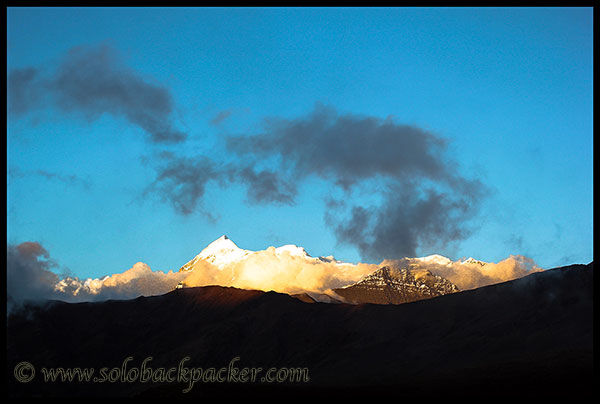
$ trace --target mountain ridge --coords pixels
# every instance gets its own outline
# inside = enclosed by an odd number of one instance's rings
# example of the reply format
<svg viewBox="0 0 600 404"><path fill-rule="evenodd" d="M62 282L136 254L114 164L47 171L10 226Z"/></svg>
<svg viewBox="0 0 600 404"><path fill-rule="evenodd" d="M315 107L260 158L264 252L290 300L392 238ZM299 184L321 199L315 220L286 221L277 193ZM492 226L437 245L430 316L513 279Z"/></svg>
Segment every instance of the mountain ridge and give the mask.
<svg viewBox="0 0 600 404"><path fill-rule="evenodd" d="M247 398L279 391L308 399L318 392L335 391L342 395L371 397L374 391L394 392L398 398L451 397L468 390L469 397L514 396L517 389L524 389L527 397L553 397L591 390L593 339L593 264L569 266L532 274L516 280L400 305L307 303L286 294L213 286L176 290L163 295L130 300L89 303L54 303L45 308L31 308L28 312L9 316L7 320L8 372L23 359L40 366L117 366L130 355L138 362L151 355L155 367L173 365L173 361L189 355L191 366L218 366L239 355L243 363L265 367L308 367L311 381L305 385L197 385L187 396ZM24 385L9 378L9 396L49 395L181 395L180 385L127 384L44 383L38 380Z"/></svg>
<svg viewBox="0 0 600 404"><path fill-rule="evenodd" d="M313 257L307 252L305 248L294 244L288 244L277 247L269 247L264 250L259 250L255 251L239 248L227 235L223 235L207 245L200 253L180 267L179 271L186 271L191 270L194 264L200 260L204 260L216 265L221 266L226 263L241 261L249 255L254 253L266 251L273 249L276 254L282 254L287 253L293 256L308 258L313 261L316 260L344 265L355 265L353 264L337 260L332 256L325 256ZM453 261L449 258L438 254L435 254L423 257L403 257L400 261L432 263L440 265L449 265L453 263L475 263L481 265L485 265L488 263L469 257L468 259ZM379 265L383 267L386 260L383 260ZM219 260L219 255L225 256L223 260Z"/></svg>
<svg viewBox="0 0 600 404"><path fill-rule="evenodd" d="M192 259L182 266L179 271L192 273L191 282L181 281L179 287L190 285L199 285L214 282L224 285L269 289L279 287L278 291L298 293L308 293L314 299L315 293L323 297L327 295L336 300L343 299L342 294L352 294L351 301L362 302L399 303L410 300L398 297L407 294L408 289L413 289L414 300L454 292L459 289L468 289L520 277L529 273L543 270L525 257L511 255L506 259L497 263L487 263L471 257L454 261L438 254L421 257L394 259L385 259L379 264L348 263L337 260L332 256L312 257L305 249L294 244L288 244L278 247L270 246L264 250L254 251L240 248L224 234L211 243ZM388 282L386 289L396 289L391 292L381 289L378 297L360 292L363 297L359 299L354 291L365 289L365 283L359 283L383 267L390 267L401 270L408 269L411 274L419 274L423 270L429 271L429 277L437 279L437 288L426 282L418 282L416 278L404 281L404 286L399 282ZM349 286L355 286L354 290L348 290ZM227 267L227 275L222 271ZM335 290L341 290L340 294L336 294ZM440 277L448 281L443 283Z"/></svg>
<svg viewBox="0 0 600 404"><path fill-rule="evenodd" d="M435 275L425 269L396 268L385 266L380 268L362 280L352 285L342 288L332 289L335 293L344 298L346 302L355 303L401 304L453 293L459 292L459 288L443 277Z"/></svg>

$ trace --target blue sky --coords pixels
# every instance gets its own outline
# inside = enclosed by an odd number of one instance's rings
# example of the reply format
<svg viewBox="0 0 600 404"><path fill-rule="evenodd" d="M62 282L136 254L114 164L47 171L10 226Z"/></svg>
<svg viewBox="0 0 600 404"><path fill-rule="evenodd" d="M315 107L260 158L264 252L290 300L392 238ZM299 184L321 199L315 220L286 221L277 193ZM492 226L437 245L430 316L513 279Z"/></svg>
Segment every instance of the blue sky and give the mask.
<svg viewBox="0 0 600 404"><path fill-rule="evenodd" d="M344 174L336 146L327 148L332 160L317 160L325 170L280 172L291 164L301 165L310 154L285 155L282 147L269 145L262 154L243 138L267 133L272 140L285 135L294 122L311 122L321 108L333 110L332 126L348 117L358 117L352 122L393 121L393 128L410 127L444 140L442 170L479 187L468 199L442 175L411 178L397 173L387 180L400 184L419 182L414 191L422 192L429 180L435 189L451 196L450 202L467 201L472 207L450 222L460 233L445 231L437 242L427 243L439 230L405 229L415 237L415 255L443 254L453 259L470 256L495 263L511 254L523 254L544 268L592 261L593 221L592 8L441 9L401 8L252 9L8 8L8 73L33 68L40 77L51 77L74 49L109 49L116 61L110 68L146 89L160 89L169 96L171 110L145 117L159 123L165 117L171 130L187 134L184 141L162 142L151 140L149 127L136 116L86 98L87 106L57 104L58 97L46 97L42 91L65 93L38 85L35 105L8 117L7 242L39 241L61 266L83 278L121 272L141 260L156 270L177 269L210 242L225 233L241 247L256 250L286 244L303 245L311 255L333 255L339 260L379 262L377 252L368 257L356 238L349 237L351 206L373 207L371 211L383 212L382 203L401 211L403 200L385 193L394 188L379 182L380 171L369 173L348 193L334 181ZM186 160L191 170L198 161L210 161L209 167L233 165L249 162L257 173L262 168L291 183L295 193L292 203L253 199L246 180L207 181L200 196L190 202L191 212L180 212L173 205L181 190L158 179L162 168ZM355 153L365 152L365 168L386 147L360 151L360 142ZM334 200L349 205L345 212L332 211L327 201ZM195 189L194 176L186 176L183 190ZM397 235L402 243L401 228L380 233ZM285 129L268 129L274 119ZM135 100L135 105L154 106L147 100ZM234 143L253 147L238 152ZM127 97L144 96L133 91Z"/></svg>

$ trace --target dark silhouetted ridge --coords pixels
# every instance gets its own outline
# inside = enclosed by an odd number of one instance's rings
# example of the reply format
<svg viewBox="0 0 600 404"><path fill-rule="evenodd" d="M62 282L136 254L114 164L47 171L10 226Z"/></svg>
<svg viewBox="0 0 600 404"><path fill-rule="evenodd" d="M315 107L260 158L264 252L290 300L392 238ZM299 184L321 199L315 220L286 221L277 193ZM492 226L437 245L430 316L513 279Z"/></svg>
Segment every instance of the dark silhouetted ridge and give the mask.
<svg viewBox="0 0 600 404"><path fill-rule="evenodd" d="M264 397L312 399L322 397L373 399L391 393L395 399L454 398L485 400L493 397L508 399L534 398L539 399L584 397L593 391L593 264L564 267L533 274L517 280L400 305L307 303L285 294L212 286L177 290L161 296L139 298L134 300L71 304L57 302L44 307L33 306L7 318L7 355L8 391L10 396L167 396L205 398L240 398ZM240 357L239 366L309 368L309 383L203 383L199 383L185 396L181 391L185 386L175 383L44 383L38 378L27 384L15 382L13 370L17 363L28 360L39 371L43 367L119 367L128 356L134 357L129 366L140 366L143 359L152 356L152 367L174 367L185 357L190 357L188 367L224 367L235 357Z"/></svg>

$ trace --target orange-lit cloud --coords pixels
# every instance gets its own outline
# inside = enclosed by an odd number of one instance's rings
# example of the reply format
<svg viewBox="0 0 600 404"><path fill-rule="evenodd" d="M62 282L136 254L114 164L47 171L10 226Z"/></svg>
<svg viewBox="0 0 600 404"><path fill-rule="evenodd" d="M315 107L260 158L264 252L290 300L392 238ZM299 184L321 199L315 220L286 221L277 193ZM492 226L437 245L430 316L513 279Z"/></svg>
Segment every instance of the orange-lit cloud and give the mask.
<svg viewBox="0 0 600 404"><path fill-rule="evenodd" d="M434 274L445 278L454 284L461 290L466 290L516 279L532 273L544 270L537 266L532 259L519 255L510 255L509 257L497 263L486 263L478 261L464 262L458 261L454 262L450 261L446 262L430 262L412 259L405 260L387 261L382 262L382 265L406 265L407 260L411 265L417 265L422 268L426 268Z"/></svg>
<svg viewBox="0 0 600 404"><path fill-rule="evenodd" d="M263 290L267 291L272 290L285 293L298 293L302 292L325 293L331 289L349 285L376 270L379 266L370 264L345 264L308 257L300 256L283 252L277 252L273 246L265 250L253 253L243 260L226 265L221 269L206 262L200 261L194 265L193 269L185 280L187 286L200 286L212 284L242 288Z"/></svg>
<svg viewBox="0 0 600 404"><path fill-rule="evenodd" d="M131 268L122 273L119 273L101 278L81 280L75 277L67 277L60 280L54 287L55 291L75 300L127 299L142 296L157 295L165 293L171 290L181 281L186 277L185 273L154 271L145 263L138 262Z"/></svg>

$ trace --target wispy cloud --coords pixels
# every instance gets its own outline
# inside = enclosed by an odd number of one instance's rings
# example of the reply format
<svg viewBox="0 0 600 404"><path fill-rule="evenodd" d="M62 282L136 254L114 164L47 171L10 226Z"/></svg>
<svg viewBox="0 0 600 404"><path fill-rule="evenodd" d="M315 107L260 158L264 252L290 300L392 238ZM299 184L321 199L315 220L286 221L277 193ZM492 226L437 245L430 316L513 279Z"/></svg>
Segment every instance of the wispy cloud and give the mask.
<svg viewBox="0 0 600 404"><path fill-rule="evenodd" d="M71 185L81 187L87 190L91 189L91 182L87 179L85 179L73 174L64 174L52 172L45 170L41 169L24 171L16 167L12 167L8 170L10 177L15 178L23 178L29 176L36 176L44 178L50 181L56 181L61 182L67 185Z"/></svg>
<svg viewBox="0 0 600 404"><path fill-rule="evenodd" d="M42 68L28 67L10 71L8 77L8 111L11 116L17 117L41 107L53 106L61 111L79 115L89 120L95 120L104 113L123 118L147 132L152 143L176 143L185 140L186 134L173 128L172 118L175 106L172 95L166 87L151 82L140 73L126 65L118 51L110 46L103 44L95 46L81 46L73 48L64 55L56 67L47 66Z"/></svg>
<svg viewBox="0 0 600 404"><path fill-rule="evenodd" d="M231 110L224 110L219 112L210 120L211 124L217 126L224 122L225 120L231 116L232 112Z"/></svg>

